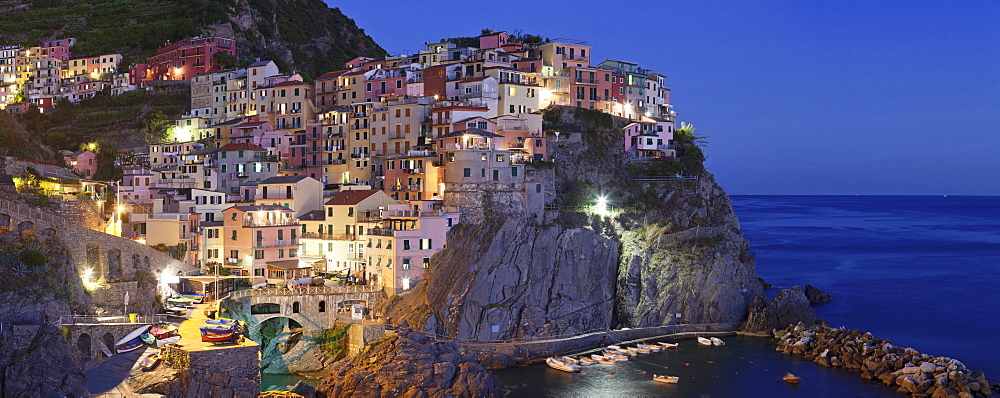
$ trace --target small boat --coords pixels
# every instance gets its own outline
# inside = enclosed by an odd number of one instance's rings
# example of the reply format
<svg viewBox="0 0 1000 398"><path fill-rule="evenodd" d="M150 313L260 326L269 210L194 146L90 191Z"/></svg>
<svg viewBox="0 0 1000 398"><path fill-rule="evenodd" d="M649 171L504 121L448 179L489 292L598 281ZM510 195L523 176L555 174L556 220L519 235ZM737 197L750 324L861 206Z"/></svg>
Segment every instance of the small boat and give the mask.
<svg viewBox="0 0 1000 398"><path fill-rule="evenodd" d="M697 339L698 343L702 345L709 345L709 346L713 345L712 340L702 337L698 336Z"/></svg>
<svg viewBox="0 0 1000 398"><path fill-rule="evenodd" d="M552 357L546 358L546 363L551 367L555 369L560 370L567 372L576 372L580 371L580 367L577 365L569 364L559 359Z"/></svg>
<svg viewBox="0 0 1000 398"><path fill-rule="evenodd" d="M581 366L590 366L598 363L598 361L590 358L585 357L581 357L578 364Z"/></svg>
<svg viewBox="0 0 1000 398"><path fill-rule="evenodd" d="M204 294L194 293L180 293L180 297L190 299L195 303L201 304L203 302L204 298Z"/></svg>
<svg viewBox="0 0 1000 398"><path fill-rule="evenodd" d="M201 340L204 342L224 342L228 341L232 339L234 333L231 332L227 333L218 333L220 334L202 332Z"/></svg>
<svg viewBox="0 0 1000 398"><path fill-rule="evenodd" d="M639 352L637 348L633 347L626 347L626 350L629 356L637 356Z"/></svg>
<svg viewBox="0 0 1000 398"><path fill-rule="evenodd" d="M109 349L105 344L106 343L101 342L101 346L100 348L102 352L105 356L107 358L109 358L113 356L112 352Z"/></svg>
<svg viewBox="0 0 1000 398"><path fill-rule="evenodd" d="M711 337L710 339L713 345L718 346L724 346L725 344L726 343L722 340L715 337Z"/></svg>
<svg viewBox="0 0 1000 398"><path fill-rule="evenodd" d="M193 302L195 301L189 298L181 297L171 298L166 300L167 304L171 306L174 306L186 308L193 308Z"/></svg>
<svg viewBox="0 0 1000 398"><path fill-rule="evenodd" d="M653 374L653 380L656 381L671 384L677 384L679 381L679 376L657 375Z"/></svg>
<svg viewBox="0 0 1000 398"><path fill-rule="evenodd" d="M784 375L783 380L789 383L793 384L797 384L799 383L801 378L789 372Z"/></svg>
<svg viewBox="0 0 1000 398"><path fill-rule="evenodd" d="M606 358L617 362L621 362L628 361L628 356L616 352L610 351L605 351L605 356Z"/></svg>
<svg viewBox="0 0 1000 398"><path fill-rule="evenodd" d="M158 339L148 332L147 332L140 335L140 339L146 344L152 345L155 344L156 340Z"/></svg>
<svg viewBox="0 0 1000 398"><path fill-rule="evenodd" d="M636 351L643 354L650 354L652 351L649 349L645 348L641 346L639 346L635 348Z"/></svg>
<svg viewBox="0 0 1000 398"><path fill-rule="evenodd" d="M143 342L141 335L147 332L151 325L144 325L134 330L118 341L115 345L116 352L120 354L134 350L142 346Z"/></svg>
<svg viewBox="0 0 1000 398"><path fill-rule="evenodd" d="M575 358L567 356L564 356L560 358L559 359L566 363L574 365L579 365L579 361Z"/></svg>
<svg viewBox="0 0 1000 398"><path fill-rule="evenodd" d="M181 338L180 336L174 336L163 339L159 339L155 342L157 347L162 347L169 344L175 344L179 342Z"/></svg>
<svg viewBox="0 0 1000 398"><path fill-rule="evenodd" d="M171 333L168 330L158 326L152 326L148 333L157 339L163 339L169 337Z"/></svg>
<svg viewBox="0 0 1000 398"><path fill-rule="evenodd" d="M601 359L597 360L598 363L608 365L615 364L618 362L611 359L603 358L605 359Z"/></svg>
<svg viewBox="0 0 1000 398"><path fill-rule="evenodd" d="M658 344L665 348L670 349L674 349L678 348L679 343L668 343L660 342Z"/></svg>
<svg viewBox="0 0 1000 398"><path fill-rule="evenodd" d="M154 370L160 363L162 359L158 354L153 354L143 359L140 363L141 369L146 372Z"/></svg>
<svg viewBox="0 0 1000 398"><path fill-rule="evenodd" d="M648 350L652 352L659 352L664 348L658 345L649 345L641 343L637 345L639 348L643 348Z"/></svg>
<svg viewBox="0 0 1000 398"><path fill-rule="evenodd" d="M616 345L610 345L606 347L613 350L621 350L622 348L620 346Z"/></svg>

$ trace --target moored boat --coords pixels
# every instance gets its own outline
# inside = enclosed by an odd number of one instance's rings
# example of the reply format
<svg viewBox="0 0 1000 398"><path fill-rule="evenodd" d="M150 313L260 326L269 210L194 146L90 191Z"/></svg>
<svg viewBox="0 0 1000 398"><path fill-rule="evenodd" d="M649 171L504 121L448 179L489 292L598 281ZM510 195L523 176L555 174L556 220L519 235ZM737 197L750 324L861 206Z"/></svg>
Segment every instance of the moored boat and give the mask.
<svg viewBox="0 0 1000 398"><path fill-rule="evenodd" d="M574 365L578 365L579 361L575 358L567 356L564 356L560 358L559 359L566 363Z"/></svg>
<svg viewBox="0 0 1000 398"><path fill-rule="evenodd" d="M227 333L218 333L220 334L212 333L207 333L203 332L201 338L202 342L222 342L229 341L232 337L234 333L231 332Z"/></svg>
<svg viewBox="0 0 1000 398"><path fill-rule="evenodd" d="M163 339L159 339L155 342L157 347L162 347L169 344L174 344L179 342L181 338L180 336L174 336Z"/></svg>
<svg viewBox="0 0 1000 398"><path fill-rule="evenodd" d="M158 354L153 354L143 359L140 363L141 369L146 372L154 370L160 363L162 359Z"/></svg>
<svg viewBox="0 0 1000 398"><path fill-rule="evenodd" d="M702 337L698 336L697 339L698 343L702 345L709 345L709 346L713 345L712 340Z"/></svg>
<svg viewBox="0 0 1000 398"><path fill-rule="evenodd" d="M646 354L650 354L652 352L650 349L642 347L642 346L635 347L635 349L638 353Z"/></svg>
<svg viewBox="0 0 1000 398"><path fill-rule="evenodd" d="M589 366L599 363L595 360L590 358L585 357L581 357L578 364L581 366Z"/></svg>
<svg viewBox="0 0 1000 398"><path fill-rule="evenodd" d="M550 357L546 359L546 363L551 367L555 369L560 370L567 372L577 372L580 370L580 366L567 363L560 359L554 357Z"/></svg>
<svg viewBox="0 0 1000 398"><path fill-rule="evenodd" d="M620 346L616 345L611 345L607 346L607 348L615 350L621 350L622 348Z"/></svg>
<svg viewBox="0 0 1000 398"><path fill-rule="evenodd" d="M134 350L142 346L143 342L141 335L147 332L151 325L143 325L131 332L121 339L115 344L115 351L120 354Z"/></svg>
<svg viewBox="0 0 1000 398"><path fill-rule="evenodd" d="M661 346L657 345L650 345L641 343L637 345L641 348L644 348L652 352L659 352L663 349Z"/></svg>
<svg viewBox="0 0 1000 398"><path fill-rule="evenodd" d="M146 344L152 345L155 344L156 340L158 339L148 332L147 332L140 335L140 339Z"/></svg>
<svg viewBox="0 0 1000 398"><path fill-rule="evenodd" d="M710 339L713 345L718 346L724 346L725 344L725 342L724 341L720 339L715 337L711 337Z"/></svg>
<svg viewBox="0 0 1000 398"><path fill-rule="evenodd" d="M671 384L677 384L679 381L679 376L657 375L653 374L653 380L656 381Z"/></svg>
<svg viewBox="0 0 1000 398"><path fill-rule="evenodd" d="M659 342L658 344L665 348L670 349L674 349L678 348L679 343L671 343Z"/></svg>
<svg viewBox="0 0 1000 398"><path fill-rule="evenodd" d="M793 384L797 384L800 382L801 378L789 372L784 375L783 380L789 383Z"/></svg>

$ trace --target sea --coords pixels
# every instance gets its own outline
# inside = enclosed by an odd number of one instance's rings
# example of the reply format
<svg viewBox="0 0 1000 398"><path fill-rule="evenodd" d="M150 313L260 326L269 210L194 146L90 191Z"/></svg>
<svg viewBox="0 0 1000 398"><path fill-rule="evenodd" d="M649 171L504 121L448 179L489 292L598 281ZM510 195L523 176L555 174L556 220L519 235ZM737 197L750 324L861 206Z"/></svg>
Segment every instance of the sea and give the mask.
<svg viewBox="0 0 1000 398"><path fill-rule="evenodd" d="M972 369L983 369L990 380L1000 380L1000 299L993 295L1000 293L1000 197L954 196L732 196L733 208L757 258L757 274L775 287L765 293L774 296L780 288L810 284L830 294L834 300L814 306L819 317L833 326L868 331L899 346L912 347L920 352L957 358ZM702 347L692 341L682 342L679 350L643 355L623 364L589 366L584 374L569 374L540 365L514 367L495 372L512 392L509 396L610 397L887 397L899 396L881 383L862 380L857 373L820 366L802 359L774 352L774 343L762 338L730 337L725 347ZM680 375L680 384L668 385L652 381L652 374ZM790 371L802 377L799 386L781 382L781 375Z"/></svg>

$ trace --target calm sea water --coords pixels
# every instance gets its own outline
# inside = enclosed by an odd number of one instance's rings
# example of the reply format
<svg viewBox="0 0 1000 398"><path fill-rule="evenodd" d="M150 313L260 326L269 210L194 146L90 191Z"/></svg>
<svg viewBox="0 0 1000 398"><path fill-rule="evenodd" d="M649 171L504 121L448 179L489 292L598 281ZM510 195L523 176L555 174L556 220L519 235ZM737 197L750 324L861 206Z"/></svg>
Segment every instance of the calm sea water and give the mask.
<svg viewBox="0 0 1000 398"><path fill-rule="evenodd" d="M1000 347L993 343L1000 334L1000 305L994 295L1000 291L1000 197L843 196L733 196L734 209L757 257L757 273L776 288L811 284L833 295L833 301L816 306L817 314L832 325L865 330L900 345L913 347L925 353L955 357L973 369L983 369L991 380L1000 378ZM864 381L856 373L827 368L773 351L773 344L764 339L730 338L725 348L701 347L689 342L678 351L640 356L639 361L588 369L588 374L568 374L539 365L511 368L496 372L513 391L512 396L550 396L807 397L848 396L879 397L897 395L880 384ZM651 373L681 375L681 383L673 387L651 381ZM787 370L803 376L802 386L788 386L778 378Z"/></svg>

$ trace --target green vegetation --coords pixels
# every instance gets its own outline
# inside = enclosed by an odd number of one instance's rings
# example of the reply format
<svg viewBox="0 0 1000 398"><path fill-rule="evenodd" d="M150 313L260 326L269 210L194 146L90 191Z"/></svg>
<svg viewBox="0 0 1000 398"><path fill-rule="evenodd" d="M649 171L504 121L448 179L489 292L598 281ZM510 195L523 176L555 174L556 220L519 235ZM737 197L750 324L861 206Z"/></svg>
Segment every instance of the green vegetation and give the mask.
<svg viewBox="0 0 1000 398"><path fill-rule="evenodd" d="M693 172L702 172L704 169L703 163L706 159L702 149L707 143L707 136L700 136L695 134L695 126L688 123L682 122L680 127L674 131L674 144L679 157L687 169Z"/></svg>
<svg viewBox="0 0 1000 398"><path fill-rule="evenodd" d="M18 123L8 112L0 111L0 142L3 142L3 149L0 149L0 155L8 155L26 159L47 160L51 157L51 152L42 143L38 141L37 136L28 133L23 126ZM31 107L34 111L28 113L38 115L37 108Z"/></svg>
<svg viewBox="0 0 1000 398"><path fill-rule="evenodd" d="M308 339L321 346L323 351L330 357L336 360L344 358L347 353L347 337L350 324L337 322L333 328L323 330L315 337Z"/></svg>
<svg viewBox="0 0 1000 398"><path fill-rule="evenodd" d="M589 130L614 129L616 126L614 116L599 110L595 110L578 107L574 109L574 116L578 122L582 124L585 129Z"/></svg>
<svg viewBox="0 0 1000 398"><path fill-rule="evenodd" d="M3 5L5 9L0 15L0 43L17 44L27 47L38 46L42 40L73 37L78 40L72 50L74 58L116 53L124 55L120 69L142 62L165 43L196 36L207 36L219 28L224 31L230 28L238 34L244 35L249 42L241 47L242 56L247 59L260 58L273 59L284 70L299 69L315 76L341 67L347 61L361 55L376 57L385 56L385 51L336 8L331 9L321 0L249 0L245 2L230 0L11 0ZM246 31L229 22L242 14L254 16L253 26ZM237 65L237 60L224 59L227 65ZM292 59L288 60L284 48L291 52Z"/></svg>

